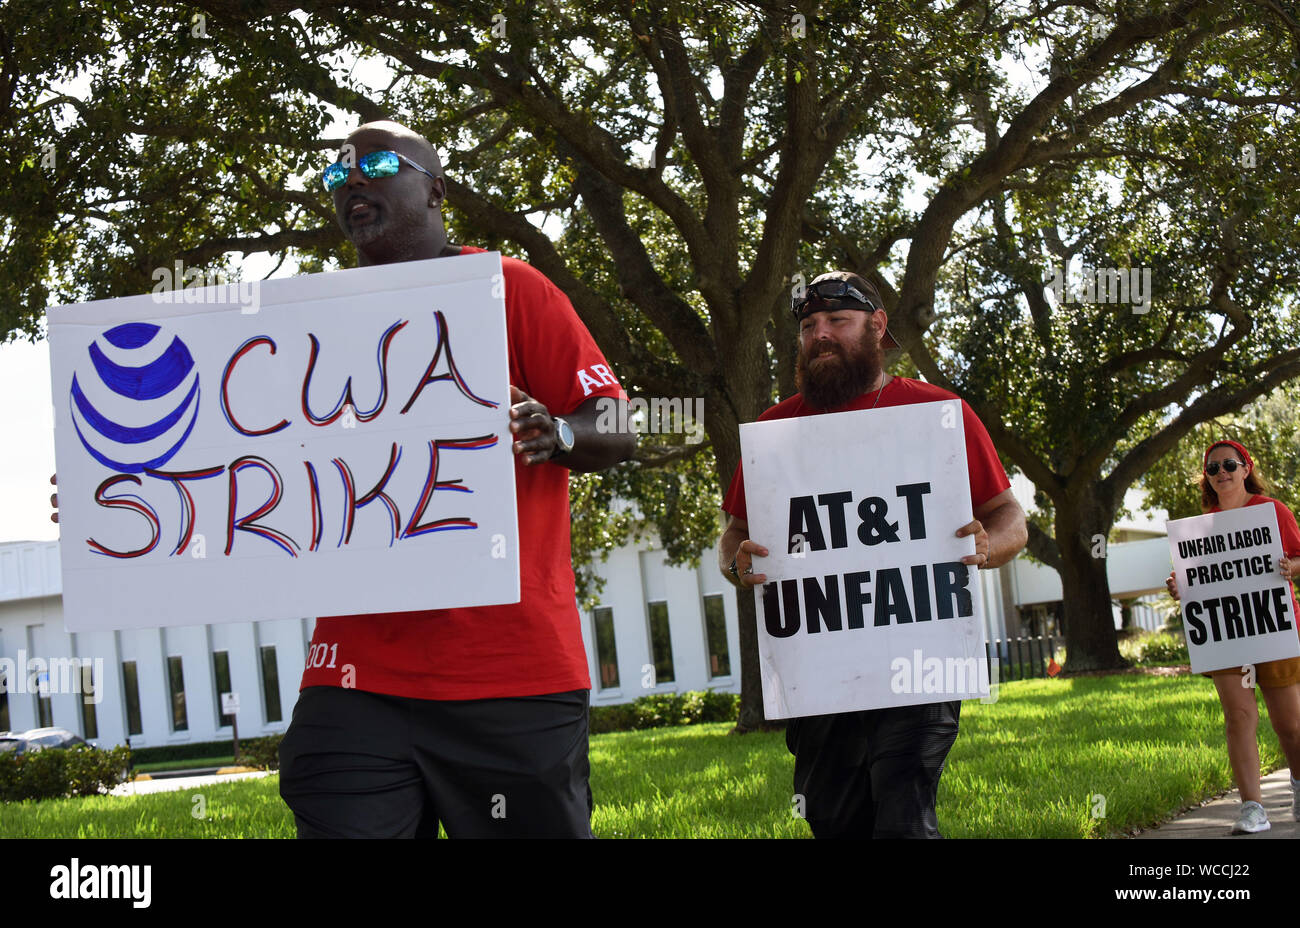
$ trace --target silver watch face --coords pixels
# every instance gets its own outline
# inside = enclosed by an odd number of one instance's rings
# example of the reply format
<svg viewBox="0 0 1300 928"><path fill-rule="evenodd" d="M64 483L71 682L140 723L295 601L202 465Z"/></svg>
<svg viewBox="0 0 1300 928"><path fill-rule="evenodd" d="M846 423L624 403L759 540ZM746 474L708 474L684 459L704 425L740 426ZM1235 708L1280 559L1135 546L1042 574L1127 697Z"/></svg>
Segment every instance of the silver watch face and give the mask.
<svg viewBox="0 0 1300 928"><path fill-rule="evenodd" d="M574 443L574 435L570 426L567 421L561 418L555 419L557 430L557 439L562 452L567 453L572 450Z"/></svg>

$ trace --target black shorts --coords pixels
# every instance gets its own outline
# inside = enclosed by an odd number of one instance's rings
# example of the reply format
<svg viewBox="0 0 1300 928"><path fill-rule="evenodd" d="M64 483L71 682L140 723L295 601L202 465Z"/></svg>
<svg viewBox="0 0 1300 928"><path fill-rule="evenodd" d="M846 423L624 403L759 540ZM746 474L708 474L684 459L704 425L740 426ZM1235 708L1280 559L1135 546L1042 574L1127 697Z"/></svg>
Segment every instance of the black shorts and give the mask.
<svg viewBox="0 0 1300 928"><path fill-rule="evenodd" d="M786 732L787 747L796 757L794 778L795 808L802 811L816 837L875 838L895 837L940 838L935 809L937 789L947 756L958 734L960 701L938 703L791 719Z"/></svg>
<svg viewBox="0 0 1300 928"><path fill-rule="evenodd" d="M295 815L299 837L437 837L439 821L450 837L591 837L592 798L588 782L588 690L526 697L456 701L412 699L322 685L302 690L280 750L280 793Z"/></svg>

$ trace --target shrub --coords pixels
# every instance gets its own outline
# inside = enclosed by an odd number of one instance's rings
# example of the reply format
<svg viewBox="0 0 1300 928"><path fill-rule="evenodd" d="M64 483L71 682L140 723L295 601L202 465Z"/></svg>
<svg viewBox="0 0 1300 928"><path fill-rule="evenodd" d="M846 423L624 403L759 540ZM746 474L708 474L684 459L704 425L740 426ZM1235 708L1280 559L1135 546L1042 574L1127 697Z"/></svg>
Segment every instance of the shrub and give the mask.
<svg viewBox="0 0 1300 928"><path fill-rule="evenodd" d="M591 707L589 718L589 733L598 734L617 731L625 731L636 730L636 712L632 703L615 705Z"/></svg>
<svg viewBox="0 0 1300 928"><path fill-rule="evenodd" d="M589 729L592 734L620 731L640 730L717 721L736 721L739 711L739 698L737 694L714 691L691 691L684 693L665 693L643 696L630 703L611 706L593 706L590 711Z"/></svg>
<svg viewBox="0 0 1300 928"><path fill-rule="evenodd" d="M633 705L638 729L646 729L687 724L691 721L684 711L684 696L676 693L649 694L634 700Z"/></svg>
<svg viewBox="0 0 1300 928"><path fill-rule="evenodd" d="M1140 666L1152 666L1189 663L1189 658L1185 640L1181 631L1173 632L1164 631L1156 633L1147 632L1120 643L1121 654L1127 659Z"/></svg>
<svg viewBox="0 0 1300 928"><path fill-rule="evenodd" d="M709 722L734 721L738 719L740 698L738 694L716 691L695 691L684 694L687 713L694 722Z"/></svg>
<svg viewBox="0 0 1300 928"><path fill-rule="evenodd" d="M76 746L67 749L47 748L18 755L10 754L0 755L0 801L14 801L94 795L107 791L124 780L130 760L130 751L125 747L101 750L88 746Z"/></svg>
<svg viewBox="0 0 1300 928"><path fill-rule="evenodd" d="M1189 654L1184 636L1180 633L1165 633L1155 634L1141 643L1139 655L1139 662L1144 665L1160 665L1189 663Z"/></svg>
<svg viewBox="0 0 1300 928"><path fill-rule="evenodd" d="M150 747L133 748L131 756L134 764L149 764L166 761L180 761L228 755L232 749L232 741L228 740L209 742L201 742Z"/></svg>
<svg viewBox="0 0 1300 928"><path fill-rule="evenodd" d="M235 760L239 763L265 770L279 770L279 757L278 753L283 734L275 734L267 736L244 740L240 741L240 756Z"/></svg>

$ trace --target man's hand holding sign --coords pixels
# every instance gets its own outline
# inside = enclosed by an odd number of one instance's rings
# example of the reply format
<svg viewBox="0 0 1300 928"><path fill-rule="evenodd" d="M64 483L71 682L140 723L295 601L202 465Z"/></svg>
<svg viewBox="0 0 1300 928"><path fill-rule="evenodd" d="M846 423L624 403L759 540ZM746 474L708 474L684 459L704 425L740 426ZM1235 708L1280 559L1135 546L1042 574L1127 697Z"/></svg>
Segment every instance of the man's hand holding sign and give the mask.
<svg viewBox="0 0 1300 928"><path fill-rule="evenodd" d="M934 799L944 760L957 734L960 699L988 692L980 595L975 568L997 566L1014 557L1026 541L1025 521L986 431L967 404L945 390L884 374L882 345L894 347L879 294L869 282L846 271L819 276L791 305L801 327L796 380L801 391L741 427L742 461L722 507L731 517L718 546L719 568L738 588L755 590L765 711L769 718L789 718L786 742L796 757L794 790L816 837L939 837Z"/></svg>
<svg viewBox="0 0 1300 928"><path fill-rule="evenodd" d="M754 572L755 559L769 557L769 550L748 538L749 527L747 521L732 517L726 531L731 533L732 539L741 539L735 545L736 570L733 576L736 583L746 586L758 586L767 582L767 575ZM983 522L978 517L957 530L956 536L961 538L974 533L976 542L976 554L963 556L962 562L982 568L991 568L999 566L1014 557L1018 549L1013 549L1004 532L1002 549L998 561L993 561L990 554L990 535ZM1001 507L1008 501L1009 491L1005 492L981 506L984 517L994 516L1000 522L1013 513ZM725 541L721 549L729 550L731 545Z"/></svg>

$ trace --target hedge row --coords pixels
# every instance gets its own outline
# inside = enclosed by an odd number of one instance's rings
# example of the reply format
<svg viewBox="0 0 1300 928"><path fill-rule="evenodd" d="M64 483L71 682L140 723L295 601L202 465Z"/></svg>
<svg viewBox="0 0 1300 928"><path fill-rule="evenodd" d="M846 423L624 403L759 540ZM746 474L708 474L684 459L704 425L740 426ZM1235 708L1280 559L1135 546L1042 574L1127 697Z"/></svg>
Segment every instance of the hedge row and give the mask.
<svg viewBox="0 0 1300 928"><path fill-rule="evenodd" d="M278 750L283 734L277 734L268 736L248 739L240 741L240 755L238 762L243 765L255 767L266 770L278 770L279 765Z"/></svg>
<svg viewBox="0 0 1300 928"><path fill-rule="evenodd" d="M136 764L147 764L166 761L179 761L228 755L232 750L232 740L226 739L221 741L177 744L152 747L133 748L131 752L132 761ZM244 744L241 739L241 749Z"/></svg>
<svg viewBox="0 0 1300 928"><path fill-rule="evenodd" d="M98 795L124 781L131 754L125 746L104 750L81 745L65 749L47 748L18 755L9 753L0 755L0 801L6 802L77 796Z"/></svg>
<svg viewBox="0 0 1300 928"><path fill-rule="evenodd" d="M610 706L595 706L591 708L589 730L594 734L618 731L638 730L709 722L734 721L738 719L740 698L738 694L713 691L690 691L678 694L653 694L641 697L630 703Z"/></svg>
<svg viewBox="0 0 1300 928"><path fill-rule="evenodd" d="M1128 635L1120 641L1119 649L1123 657L1140 666L1173 665L1189 663L1190 659L1185 638L1181 630L1161 631L1156 633L1140 632Z"/></svg>
<svg viewBox="0 0 1300 928"><path fill-rule="evenodd" d="M1163 632L1145 639L1138 646L1136 656L1138 663L1145 666L1156 665L1183 664L1191 662L1185 636L1180 631L1175 633Z"/></svg>
<svg viewBox="0 0 1300 928"><path fill-rule="evenodd" d="M679 694L654 694L641 697L631 703L611 706L595 706L590 709L589 731L594 734L618 731L627 731L710 722L734 721L738 719L740 698L738 694L708 691L692 691ZM278 770L278 750L282 735L277 734L259 738L241 740L241 763L269 770Z"/></svg>

